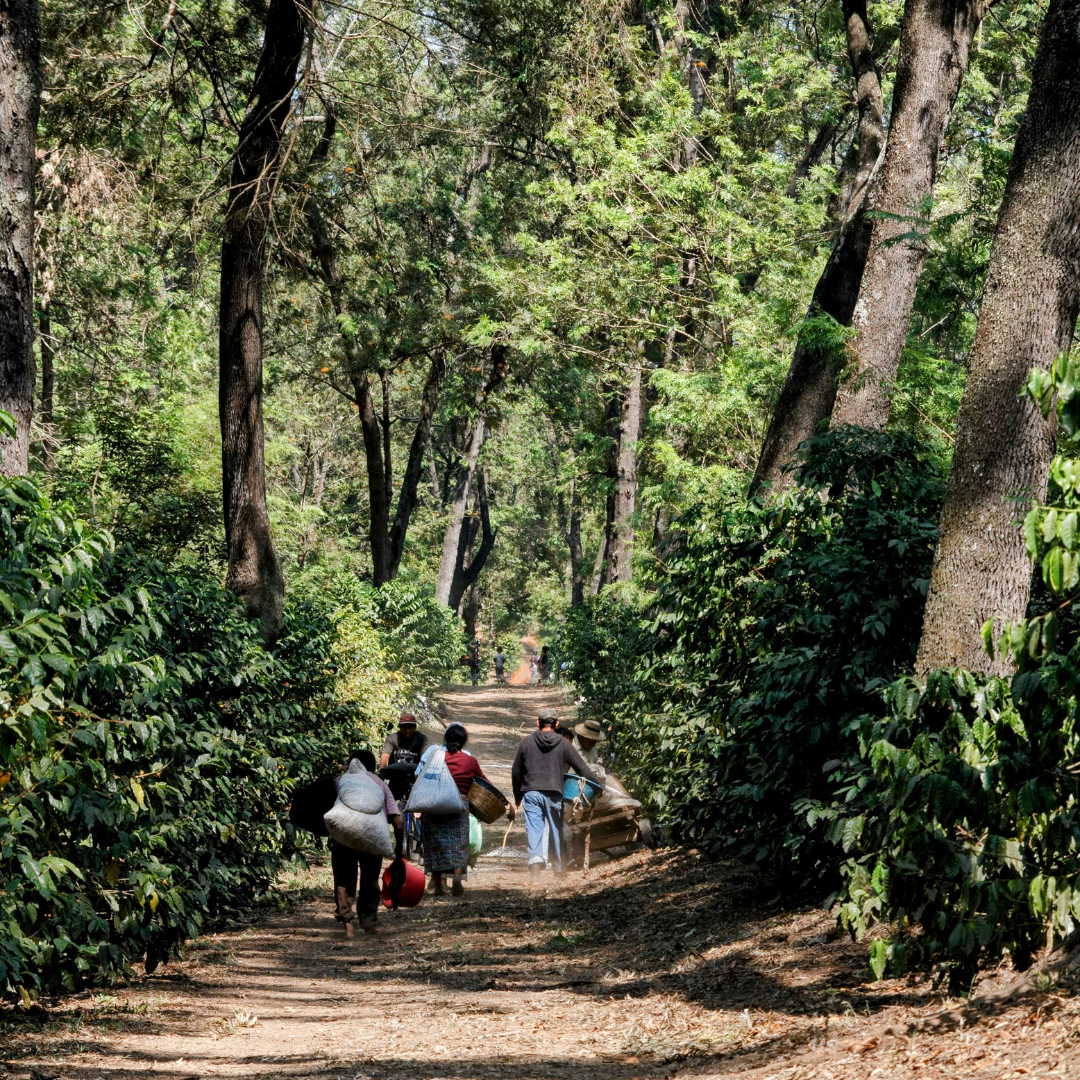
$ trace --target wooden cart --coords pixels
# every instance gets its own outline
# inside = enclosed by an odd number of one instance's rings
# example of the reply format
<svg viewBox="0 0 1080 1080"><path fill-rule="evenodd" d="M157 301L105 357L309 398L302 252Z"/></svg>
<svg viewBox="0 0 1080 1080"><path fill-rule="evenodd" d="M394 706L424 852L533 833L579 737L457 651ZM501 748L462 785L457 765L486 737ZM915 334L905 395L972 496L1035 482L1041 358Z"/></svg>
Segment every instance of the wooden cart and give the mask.
<svg viewBox="0 0 1080 1080"><path fill-rule="evenodd" d="M570 855L580 868L585 866L586 850L590 853L632 843L639 842L651 848L656 846L651 822L642 814L640 803L630 803L605 809L600 806L592 810L582 806L576 807L567 814L566 823L569 834ZM617 779L609 773L606 781L629 799L628 794Z"/></svg>

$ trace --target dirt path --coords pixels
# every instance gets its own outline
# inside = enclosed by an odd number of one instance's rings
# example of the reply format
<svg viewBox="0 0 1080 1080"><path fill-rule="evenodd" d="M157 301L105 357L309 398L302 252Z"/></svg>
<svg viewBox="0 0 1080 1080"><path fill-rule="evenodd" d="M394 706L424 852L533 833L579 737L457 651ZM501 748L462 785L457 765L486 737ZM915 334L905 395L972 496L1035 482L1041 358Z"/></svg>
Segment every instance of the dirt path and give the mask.
<svg viewBox="0 0 1080 1080"><path fill-rule="evenodd" d="M184 1080L324 1077L443 1080L644 1080L655 1077L741 1076L765 1080L890 1077L1080 1077L1080 1006L1067 984L982 1013L949 1007L925 979L868 984L864 948L834 938L831 919L815 907L795 910L771 904L761 880L745 867L707 862L692 851L640 851L530 892L517 825L505 855L498 851L503 829L497 824L488 830L484 854L461 900L428 898L416 909L381 915L379 935L346 943L332 915L329 871L322 867L282 884L296 905L251 926L203 938L178 962L121 990L75 996L52 1005L46 1018L0 1015L0 1073L30 1080L123 1080L150 1075ZM445 695L452 718L468 724L473 749L494 781L509 790L509 765L520 731L542 705L562 704L559 690L479 687Z"/></svg>

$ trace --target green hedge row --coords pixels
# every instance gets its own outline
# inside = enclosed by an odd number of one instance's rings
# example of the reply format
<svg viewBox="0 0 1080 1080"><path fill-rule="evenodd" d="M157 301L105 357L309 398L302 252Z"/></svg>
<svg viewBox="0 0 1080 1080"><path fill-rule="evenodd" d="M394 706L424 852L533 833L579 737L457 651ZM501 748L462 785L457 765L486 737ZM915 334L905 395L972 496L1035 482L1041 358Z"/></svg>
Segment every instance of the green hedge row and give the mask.
<svg viewBox="0 0 1080 1080"><path fill-rule="evenodd" d="M228 593L203 579L128 556L63 506L53 506L28 479L0 481L0 990L27 1000L38 993L117 976L145 952L162 955L205 923L264 891L286 856L285 810L293 787L342 757L344 747L375 734L355 709L337 704L334 688L335 621L308 604L289 608L284 637L271 655Z"/></svg>

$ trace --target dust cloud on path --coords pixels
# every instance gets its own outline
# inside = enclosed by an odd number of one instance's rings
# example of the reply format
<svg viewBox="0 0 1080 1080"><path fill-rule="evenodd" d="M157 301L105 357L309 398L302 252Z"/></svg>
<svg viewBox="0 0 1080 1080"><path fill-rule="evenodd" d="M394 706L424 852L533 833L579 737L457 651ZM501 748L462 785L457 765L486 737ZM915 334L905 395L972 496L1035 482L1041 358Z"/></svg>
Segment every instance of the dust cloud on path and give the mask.
<svg viewBox="0 0 1080 1080"><path fill-rule="evenodd" d="M282 884L295 906L260 921L206 937L188 948L185 958L119 989L75 995L50 1004L47 1014L0 1013L0 1072L12 1080L127 1080L148 1076L190 1080L329 1077L356 1080L647 1080L654 1077L745 1077L757 1080L893 1077L1080 1077L1080 1007L1067 984L983 1011L944 1001L927 979L867 983L866 948L835 938L833 919L816 907L784 908L761 877L740 864L708 862L692 850L638 851L609 862L602 855L587 877L575 872L532 893L526 876L519 823L502 855L503 823L487 829L485 851L462 899L427 897L417 909L380 914L378 935L346 942L333 916L329 870L323 866ZM443 694L452 718L469 726L472 748L493 780L509 792L509 766L521 732L544 705L563 705L561 690L488 686Z"/></svg>

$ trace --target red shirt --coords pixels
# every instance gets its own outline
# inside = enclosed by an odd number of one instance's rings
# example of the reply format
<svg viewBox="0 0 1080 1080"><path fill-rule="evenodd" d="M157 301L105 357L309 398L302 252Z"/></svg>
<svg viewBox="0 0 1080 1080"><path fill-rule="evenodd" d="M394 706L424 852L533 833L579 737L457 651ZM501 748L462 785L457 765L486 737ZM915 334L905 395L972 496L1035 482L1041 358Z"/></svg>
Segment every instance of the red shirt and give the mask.
<svg viewBox="0 0 1080 1080"><path fill-rule="evenodd" d="M467 794L473 778L478 776L487 780L476 758L472 755L463 751L452 753L448 751L445 755L445 763L458 788L459 792L464 798Z"/></svg>

